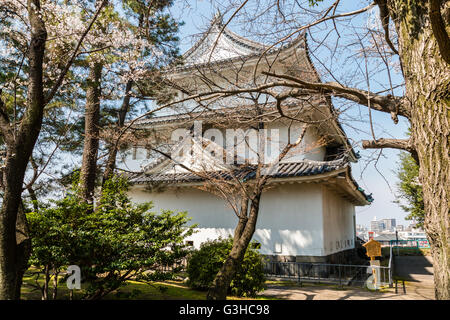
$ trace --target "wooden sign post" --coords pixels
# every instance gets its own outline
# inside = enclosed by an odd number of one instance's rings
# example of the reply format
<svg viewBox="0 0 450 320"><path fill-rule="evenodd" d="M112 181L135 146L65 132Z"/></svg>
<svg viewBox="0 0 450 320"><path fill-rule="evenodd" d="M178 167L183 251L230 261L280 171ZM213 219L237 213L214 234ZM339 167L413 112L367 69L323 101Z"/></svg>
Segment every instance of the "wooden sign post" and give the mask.
<svg viewBox="0 0 450 320"><path fill-rule="evenodd" d="M377 241L376 241L372 239L363 245L366 249L366 255L370 257L371 262L371 266L380 266L380 262L379 260L375 260L375 257L377 257L381 256L381 244ZM372 268L372 272L374 277L374 283L377 288L378 279L376 270L379 270L379 268Z"/></svg>
<svg viewBox="0 0 450 320"><path fill-rule="evenodd" d="M372 239L363 245L366 249L366 255L370 257L372 259L370 260L375 260L375 257L380 256L381 256L381 245L379 242Z"/></svg>

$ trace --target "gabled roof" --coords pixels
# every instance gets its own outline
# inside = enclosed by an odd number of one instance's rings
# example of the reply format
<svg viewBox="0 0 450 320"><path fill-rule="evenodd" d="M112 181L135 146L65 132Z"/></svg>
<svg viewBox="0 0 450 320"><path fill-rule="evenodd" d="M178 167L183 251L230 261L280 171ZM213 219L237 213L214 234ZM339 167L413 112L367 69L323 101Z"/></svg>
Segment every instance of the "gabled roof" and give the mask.
<svg viewBox="0 0 450 320"><path fill-rule="evenodd" d="M203 34L201 39L189 50L183 55L185 66L202 64L210 62L213 62L261 53L265 48L265 46L259 43L240 36L223 26L222 21L222 17L219 13L211 22L209 29Z"/></svg>
<svg viewBox="0 0 450 320"><path fill-rule="evenodd" d="M184 71L195 68L199 68L205 66L211 66L216 64L258 57L264 52L268 55L276 53L297 46L306 49L306 32L300 33L298 37L284 45L274 47L269 49L266 45L260 43L243 37L235 33L223 25L222 17L219 13L212 21L207 31L202 36L187 52L183 54L183 65L170 69L172 71Z"/></svg>
<svg viewBox="0 0 450 320"><path fill-rule="evenodd" d="M305 32L299 34L298 37L284 45L271 48L266 52L268 46L245 38L233 32L223 25L222 17L219 13L212 20L208 29L196 43L183 55L184 61L183 65L167 69L166 72L172 76L191 77L195 70L214 65L227 68L226 63L236 61L255 62L263 52L268 56L273 55L278 60L284 60L280 56L304 56L307 64L311 71L311 76L317 81L321 81L309 56ZM221 117L230 117L232 113L243 115L251 115L253 106L240 105L232 108L215 108L199 111L192 110L188 112L154 117L146 117L134 122L133 127L137 129L142 128L187 123L194 120L208 121L212 116L218 121ZM333 127L335 137L346 146L351 161L355 162L359 156L354 150L339 122L334 119L330 122L330 127ZM314 97L314 104L329 104L330 113L334 110L330 100L322 97ZM275 104L268 102L267 114L276 113ZM288 99L282 103L288 105Z"/></svg>
<svg viewBox="0 0 450 320"><path fill-rule="evenodd" d="M221 16L216 16L212 21L210 26L197 43L183 55L184 59L184 65L167 70L171 75L175 74L189 77L194 74L196 69L212 65L224 66L226 69L226 63L240 60L254 62L268 48L262 44L246 39L223 27ZM351 170L348 160L356 161L357 157L344 131L337 120L333 118L330 125L334 134L348 149L348 158L331 161L312 161L306 160L293 163L283 163L278 166L278 172L273 176L273 180L294 179L302 178L313 180L315 176L324 175L336 177L341 174L345 175L346 184L352 194L366 204L373 200L370 195L366 195L351 176ZM152 127L175 125L184 125L194 120L211 120L211 115L218 120L232 118L234 113L255 118L251 112L252 106L242 106L228 108L182 113L142 119L134 123L134 128L141 129ZM175 164L162 156L145 168L142 173L130 176L130 183L135 184L151 184L155 183L174 184L186 183L190 184L205 181L200 176L192 172L185 170L167 170L168 167L175 168ZM302 33L294 40L285 45L272 48L265 53L269 55L282 52L277 58L297 54L298 47L301 55L305 55L308 67L312 69L314 78L320 79L310 59L306 42L306 33ZM229 170L215 170L208 173L215 177L230 178L230 171L244 179L254 179L255 166L248 165L246 166L238 166ZM333 107L330 100L322 97L314 97L314 105L327 105L330 111L333 112ZM274 105L268 103L267 114L277 112Z"/></svg>

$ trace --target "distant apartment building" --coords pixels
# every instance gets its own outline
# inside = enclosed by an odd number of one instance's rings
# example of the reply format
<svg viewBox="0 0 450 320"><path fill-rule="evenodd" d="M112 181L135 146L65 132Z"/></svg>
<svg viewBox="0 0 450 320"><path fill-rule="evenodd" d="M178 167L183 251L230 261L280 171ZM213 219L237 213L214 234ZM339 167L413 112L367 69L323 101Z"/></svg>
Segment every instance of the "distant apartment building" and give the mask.
<svg viewBox="0 0 450 320"><path fill-rule="evenodd" d="M364 232L368 231L368 228L366 226L359 224L357 224L356 227L356 231L359 232Z"/></svg>
<svg viewBox="0 0 450 320"><path fill-rule="evenodd" d="M384 230L384 222L380 220L376 220L376 218L373 218L375 219L371 221L370 226L370 230L376 232L380 232Z"/></svg>
<svg viewBox="0 0 450 320"><path fill-rule="evenodd" d="M389 219L382 219L381 221L383 222L384 226L383 225L384 229L382 230L386 230L393 231L396 226L396 219L391 218Z"/></svg>
<svg viewBox="0 0 450 320"><path fill-rule="evenodd" d="M370 230L376 232L390 231L394 231L396 226L396 219L392 218L389 218L377 220L375 216L374 218L370 224Z"/></svg>

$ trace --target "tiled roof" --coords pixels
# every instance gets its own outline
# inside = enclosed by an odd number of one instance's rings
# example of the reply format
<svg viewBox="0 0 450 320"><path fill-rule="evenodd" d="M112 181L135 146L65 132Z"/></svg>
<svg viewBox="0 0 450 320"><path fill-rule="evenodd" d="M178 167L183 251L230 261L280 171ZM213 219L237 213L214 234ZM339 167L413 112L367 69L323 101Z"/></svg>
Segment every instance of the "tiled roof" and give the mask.
<svg viewBox="0 0 450 320"><path fill-rule="evenodd" d="M197 183L205 181L205 179L222 179L229 180L235 177L243 181L251 180L256 177L255 165L236 165L234 172L226 171L218 171L204 172L197 174L193 172L187 172L169 173L165 172L147 173L140 173L129 176L130 183L134 185L145 184L167 184L190 183ZM272 179L277 179L297 177L305 177L328 173L342 169L348 168L350 171L350 165L346 158L330 161L316 161L306 160L298 162L286 163L280 163L276 172L272 175ZM355 180L351 179L351 181L359 193L361 193L368 203L372 203L373 199L371 194L366 194L363 189L359 187Z"/></svg>
<svg viewBox="0 0 450 320"><path fill-rule="evenodd" d="M273 174L273 178L283 178L290 177L309 176L326 173L344 168L348 166L348 162L343 159L331 161L312 161L306 160L301 162L287 163L280 163L277 172ZM232 179L232 174L228 171L214 171L210 172L204 172L197 174L190 172L168 173L143 173L137 174L130 178L130 182L133 184L152 183L169 183L192 182L199 182L204 181L205 176L215 179ZM236 165L236 169L234 169L233 174L235 176L243 180L249 180L254 178L256 174L256 165Z"/></svg>

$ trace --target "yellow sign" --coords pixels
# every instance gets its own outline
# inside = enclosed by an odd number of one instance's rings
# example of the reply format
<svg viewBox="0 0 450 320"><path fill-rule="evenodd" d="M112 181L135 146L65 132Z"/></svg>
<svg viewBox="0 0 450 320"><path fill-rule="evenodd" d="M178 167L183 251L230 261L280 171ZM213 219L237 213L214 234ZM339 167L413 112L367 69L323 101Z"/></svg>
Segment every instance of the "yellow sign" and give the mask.
<svg viewBox="0 0 450 320"><path fill-rule="evenodd" d="M366 249L366 255L372 258L379 256L381 256L381 245L379 242L372 239L363 245Z"/></svg>

